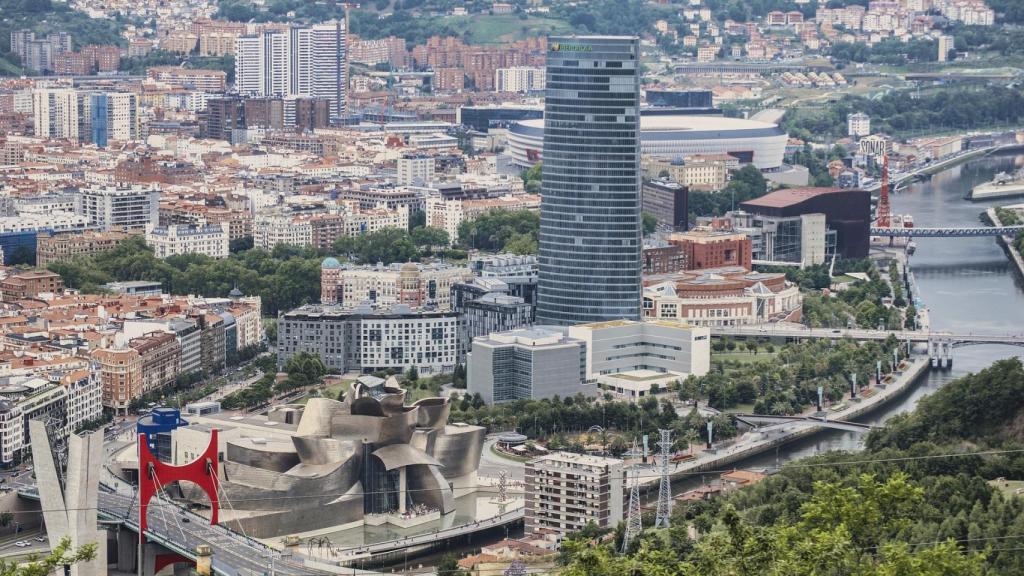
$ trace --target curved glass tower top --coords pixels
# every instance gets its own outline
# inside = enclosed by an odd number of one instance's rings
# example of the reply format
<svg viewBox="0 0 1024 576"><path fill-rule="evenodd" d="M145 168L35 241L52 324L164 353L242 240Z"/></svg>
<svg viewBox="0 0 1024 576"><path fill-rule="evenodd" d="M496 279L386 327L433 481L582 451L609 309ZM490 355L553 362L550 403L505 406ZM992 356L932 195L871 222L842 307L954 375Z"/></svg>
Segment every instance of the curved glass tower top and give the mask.
<svg viewBox="0 0 1024 576"><path fill-rule="evenodd" d="M542 178L542 196L539 242L539 275L537 323L564 325L619 319L639 320L641 308L641 226L639 184L639 40L628 37L589 36L585 37L552 37L548 40Z"/></svg>

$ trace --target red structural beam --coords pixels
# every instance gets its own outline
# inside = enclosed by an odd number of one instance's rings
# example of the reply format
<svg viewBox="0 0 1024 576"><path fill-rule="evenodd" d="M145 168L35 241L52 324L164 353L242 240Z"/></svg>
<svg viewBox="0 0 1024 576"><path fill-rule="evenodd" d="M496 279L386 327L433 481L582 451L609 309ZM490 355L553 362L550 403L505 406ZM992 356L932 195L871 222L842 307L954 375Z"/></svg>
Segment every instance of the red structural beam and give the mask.
<svg viewBox="0 0 1024 576"><path fill-rule="evenodd" d="M147 514L149 502L162 486L178 481L189 481L202 488L211 500L211 524L218 524L219 502L216 488L218 465L218 431L214 428L211 432L210 442L204 452L195 461L176 467L160 461L151 453L145 433L139 435L138 441L139 453L139 496L140 500L139 515L140 538L144 539L144 534L147 528Z"/></svg>

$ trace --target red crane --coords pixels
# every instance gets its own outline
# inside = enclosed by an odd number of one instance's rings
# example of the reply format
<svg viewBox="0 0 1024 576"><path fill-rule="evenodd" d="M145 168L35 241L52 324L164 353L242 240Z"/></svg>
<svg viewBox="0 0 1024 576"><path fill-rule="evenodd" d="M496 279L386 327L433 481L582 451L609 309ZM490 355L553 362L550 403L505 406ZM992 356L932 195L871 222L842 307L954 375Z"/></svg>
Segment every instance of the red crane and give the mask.
<svg viewBox="0 0 1024 576"><path fill-rule="evenodd" d="M889 196L889 184L888 155L883 156L882 181L879 202L877 208L876 226L880 228L891 228L891 206Z"/></svg>

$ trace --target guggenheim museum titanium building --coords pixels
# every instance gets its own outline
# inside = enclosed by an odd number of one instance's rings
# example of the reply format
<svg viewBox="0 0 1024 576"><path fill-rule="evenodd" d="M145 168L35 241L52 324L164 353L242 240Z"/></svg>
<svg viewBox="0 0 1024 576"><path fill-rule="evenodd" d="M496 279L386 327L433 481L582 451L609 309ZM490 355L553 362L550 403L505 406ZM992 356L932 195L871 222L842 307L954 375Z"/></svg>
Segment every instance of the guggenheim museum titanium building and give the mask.
<svg viewBox="0 0 1024 576"><path fill-rule="evenodd" d="M751 163L761 170L774 171L781 168L788 138L787 132L774 123L713 115L674 114L670 109L644 108L640 118L640 150L642 155L675 158L698 155L730 154L744 164ZM545 119L525 119L512 124L508 132L508 152L514 164L523 169L531 167L543 158Z"/></svg>
<svg viewBox="0 0 1024 576"><path fill-rule="evenodd" d="M539 241L539 273L536 318L537 324L566 325L622 319L639 320L641 297L641 239L639 143L639 40L634 37L549 37L547 54L545 111L542 146L544 153Z"/></svg>

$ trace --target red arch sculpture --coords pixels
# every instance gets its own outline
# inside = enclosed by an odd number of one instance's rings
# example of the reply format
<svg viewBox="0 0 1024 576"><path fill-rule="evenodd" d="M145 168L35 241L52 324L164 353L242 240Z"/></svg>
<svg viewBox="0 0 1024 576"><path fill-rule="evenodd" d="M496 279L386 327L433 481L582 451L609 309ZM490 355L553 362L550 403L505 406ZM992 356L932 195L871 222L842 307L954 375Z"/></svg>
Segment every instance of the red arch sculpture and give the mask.
<svg viewBox="0 0 1024 576"><path fill-rule="evenodd" d="M144 539L144 534L148 525L147 520L148 504L159 488L172 482L184 480L192 482L205 491L211 501L211 525L218 523L219 502L216 487L216 477L218 469L218 430L212 429L210 442L203 454L190 463L179 466L170 465L158 460L149 449L146 434L140 433L138 438L139 456L139 494L140 504L139 531L140 539Z"/></svg>

